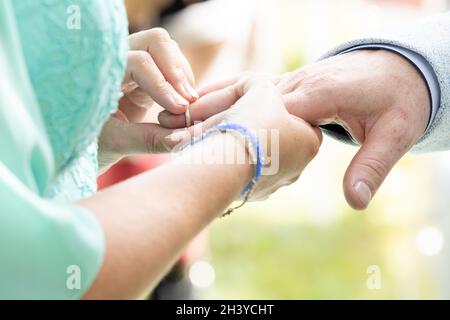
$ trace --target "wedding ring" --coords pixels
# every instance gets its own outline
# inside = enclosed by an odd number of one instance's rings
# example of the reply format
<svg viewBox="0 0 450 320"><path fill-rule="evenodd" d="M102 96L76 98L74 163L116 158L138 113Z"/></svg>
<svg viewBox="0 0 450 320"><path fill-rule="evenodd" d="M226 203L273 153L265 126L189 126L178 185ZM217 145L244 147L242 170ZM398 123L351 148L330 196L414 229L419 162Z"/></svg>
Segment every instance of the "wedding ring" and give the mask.
<svg viewBox="0 0 450 320"><path fill-rule="evenodd" d="M185 123L186 127L190 127L192 124L191 116L190 112L189 107L186 109L185 116Z"/></svg>

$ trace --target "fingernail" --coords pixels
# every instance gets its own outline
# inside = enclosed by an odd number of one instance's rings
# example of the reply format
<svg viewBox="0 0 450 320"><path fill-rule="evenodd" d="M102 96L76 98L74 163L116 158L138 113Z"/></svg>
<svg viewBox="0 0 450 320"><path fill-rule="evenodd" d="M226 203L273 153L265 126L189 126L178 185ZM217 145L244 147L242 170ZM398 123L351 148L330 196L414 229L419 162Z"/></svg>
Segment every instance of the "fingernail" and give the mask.
<svg viewBox="0 0 450 320"><path fill-rule="evenodd" d="M189 105L189 102L176 92L174 92L171 97L172 97L176 104L180 105L185 107Z"/></svg>
<svg viewBox="0 0 450 320"><path fill-rule="evenodd" d="M190 133L186 130L182 131L177 131L165 137L165 140L173 144L176 143L178 143L184 140L188 140L190 137Z"/></svg>
<svg viewBox="0 0 450 320"><path fill-rule="evenodd" d="M183 86L184 89L187 94L191 96L191 98L195 99L196 101L199 97L199 94L195 91L189 83L185 82Z"/></svg>
<svg viewBox="0 0 450 320"><path fill-rule="evenodd" d="M361 181L358 181L358 182L354 184L354 189L359 199L365 207L367 207L372 197L372 193L370 189L367 184Z"/></svg>

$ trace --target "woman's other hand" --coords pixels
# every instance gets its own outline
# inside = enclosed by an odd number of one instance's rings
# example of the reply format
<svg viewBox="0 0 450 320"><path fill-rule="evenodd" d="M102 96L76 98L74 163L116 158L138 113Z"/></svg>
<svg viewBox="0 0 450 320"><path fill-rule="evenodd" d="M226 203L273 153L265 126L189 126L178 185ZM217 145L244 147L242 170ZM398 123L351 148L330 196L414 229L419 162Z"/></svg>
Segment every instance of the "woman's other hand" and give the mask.
<svg viewBox="0 0 450 320"><path fill-rule="evenodd" d="M165 129L156 124L142 123L148 111L155 102L173 114L180 114L184 113L189 104L197 100L199 96L194 89L195 81L190 65L176 44L165 30L160 28L155 28L130 35L129 40L130 50L128 54L128 63L122 87L123 96L119 102L119 110L106 122L99 139L99 164L101 168L105 168L117 161L125 155L143 153L156 153L169 151L173 146L167 143L164 137L171 133L171 130Z"/></svg>

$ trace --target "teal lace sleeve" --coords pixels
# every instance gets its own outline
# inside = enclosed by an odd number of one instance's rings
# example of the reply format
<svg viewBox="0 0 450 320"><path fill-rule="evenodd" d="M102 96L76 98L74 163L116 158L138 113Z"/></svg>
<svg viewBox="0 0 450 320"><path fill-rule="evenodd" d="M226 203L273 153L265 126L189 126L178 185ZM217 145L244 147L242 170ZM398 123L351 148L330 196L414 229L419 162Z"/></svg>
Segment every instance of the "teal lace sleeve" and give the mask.
<svg viewBox="0 0 450 320"><path fill-rule="evenodd" d="M42 114L47 134L54 154L56 171L53 181L48 187L45 196L70 200L87 197L96 191L97 163L97 138L103 125L111 113L116 110L120 96L120 87L126 64L126 58L128 47L126 14L121 0L23 0L12 2L28 71Z"/></svg>

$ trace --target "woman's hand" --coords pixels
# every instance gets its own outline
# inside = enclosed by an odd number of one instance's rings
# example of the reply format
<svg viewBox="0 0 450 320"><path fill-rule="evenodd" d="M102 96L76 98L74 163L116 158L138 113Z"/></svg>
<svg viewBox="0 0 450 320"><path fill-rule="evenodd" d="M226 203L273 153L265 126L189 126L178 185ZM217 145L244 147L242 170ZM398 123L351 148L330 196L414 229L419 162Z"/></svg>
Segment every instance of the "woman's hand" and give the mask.
<svg viewBox="0 0 450 320"><path fill-rule="evenodd" d="M193 89L195 82L191 67L177 45L163 28L155 28L134 34L129 37L130 50L128 54L128 62L126 72L122 86L123 97L119 100L119 109L109 120L105 125L99 139L99 167L105 167L117 161L123 156L129 154L163 152L168 151L171 147L163 138L172 132L156 124L140 123L155 102L174 114L183 114L189 104L198 98L198 93Z"/></svg>
<svg viewBox="0 0 450 320"><path fill-rule="evenodd" d="M101 224L105 237L105 253L102 266L93 284L85 295L85 299L136 299L153 288L174 263L185 246L213 220L223 212L249 182L253 174L252 165L248 162L212 161L203 157L206 153L218 159L229 159L229 155L236 155L236 151L246 153L246 147L229 132L211 136L180 153L178 157L155 169L132 178L106 189L87 199L82 200L80 204L92 212ZM235 85L208 95L192 106L194 118L198 116L198 103L215 103L216 99L227 102L229 109L206 120L203 126L211 127L222 121L236 123L259 131L276 130L279 134L279 171L272 175L263 176L256 186L254 197L262 198L279 188L296 180L302 170L317 152L321 141L320 131L288 113L283 105L281 95L275 86L267 80L241 80ZM196 131L194 127L175 133L181 135ZM164 122L169 123L172 116L167 115ZM263 142L264 152L268 150Z"/></svg>
<svg viewBox="0 0 450 320"><path fill-rule="evenodd" d="M206 120L183 131L176 132L170 136L178 140L182 137L183 142L190 139L191 135L196 135L224 121L230 123L237 123L255 131L259 136L261 145L265 154L270 156L271 163L279 162L278 170L270 175L263 175L252 195L252 200L265 198L281 187L295 182L305 167L319 150L322 136L320 130L312 127L301 119L289 114L283 104L281 93L270 80L261 78L243 77L232 85L205 95L190 106L190 112L193 121ZM167 128L179 128L185 122L184 115L175 115L167 111L162 111L159 116L160 124ZM207 111L216 110L219 105L223 112L211 114Z"/></svg>

